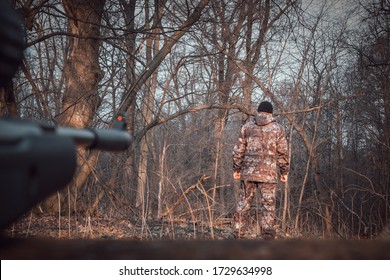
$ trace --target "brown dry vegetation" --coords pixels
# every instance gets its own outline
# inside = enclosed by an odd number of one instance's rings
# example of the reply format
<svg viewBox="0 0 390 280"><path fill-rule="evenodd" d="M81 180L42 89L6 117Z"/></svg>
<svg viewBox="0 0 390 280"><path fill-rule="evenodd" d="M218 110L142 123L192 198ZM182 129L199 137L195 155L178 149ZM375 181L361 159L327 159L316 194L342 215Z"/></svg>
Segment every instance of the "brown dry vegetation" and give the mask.
<svg viewBox="0 0 390 280"><path fill-rule="evenodd" d="M207 222L193 222L186 220L178 220L170 221L165 219L159 220L152 220L144 222L126 219L99 216L93 217L71 216L73 217L61 216L61 217L45 214L35 214L31 213L23 217L5 230L5 235L14 238L24 238L28 237L39 238L68 239L122 239L145 240L166 240L164 239L179 240L212 239L216 240L233 238L232 229L232 218L224 218L216 219L212 228ZM261 239L258 228L253 219L253 225L249 228L246 239ZM277 229L277 239L287 239L300 236L298 234L292 235L286 234ZM322 238L320 235L314 238Z"/></svg>
<svg viewBox="0 0 390 280"><path fill-rule="evenodd" d="M75 239L79 238L94 239L127 239L144 240L167 239L207 239L211 238L210 229L206 223L191 223L184 221L168 221L164 220L158 221L148 221L145 223L132 221L123 219L98 217L89 218L83 217L70 217L72 218L64 217L59 218L52 215L38 215L34 214L22 218L6 230L7 235L13 237L44 237L66 239ZM213 228L216 239L230 238L230 227L221 223Z"/></svg>

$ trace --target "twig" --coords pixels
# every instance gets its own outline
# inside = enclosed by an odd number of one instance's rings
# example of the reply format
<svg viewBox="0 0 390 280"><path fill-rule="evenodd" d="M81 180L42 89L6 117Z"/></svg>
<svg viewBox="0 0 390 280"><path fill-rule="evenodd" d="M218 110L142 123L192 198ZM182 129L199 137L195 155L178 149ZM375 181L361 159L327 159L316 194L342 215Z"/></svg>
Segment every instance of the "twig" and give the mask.
<svg viewBox="0 0 390 280"><path fill-rule="evenodd" d="M204 175L203 175L196 184L195 184L191 186L185 191L183 193L176 202L176 203L164 212L161 216L162 217L164 217L173 212L181 203L188 193L189 193L198 187L199 183L200 184L211 177Z"/></svg>

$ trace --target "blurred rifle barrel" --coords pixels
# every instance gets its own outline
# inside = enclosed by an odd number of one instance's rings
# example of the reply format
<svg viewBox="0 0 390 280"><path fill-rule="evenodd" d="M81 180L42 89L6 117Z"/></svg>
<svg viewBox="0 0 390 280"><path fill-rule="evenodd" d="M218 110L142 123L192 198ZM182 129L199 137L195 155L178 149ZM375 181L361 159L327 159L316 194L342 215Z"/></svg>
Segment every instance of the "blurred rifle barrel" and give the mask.
<svg viewBox="0 0 390 280"><path fill-rule="evenodd" d="M87 148L109 151L125 151L131 143L131 137L127 130L124 116L119 114L110 129L79 129L67 127L60 127L46 123L9 118L0 119L0 228L4 228L45 198L68 184L73 177L77 166L76 153L76 145L83 145Z"/></svg>

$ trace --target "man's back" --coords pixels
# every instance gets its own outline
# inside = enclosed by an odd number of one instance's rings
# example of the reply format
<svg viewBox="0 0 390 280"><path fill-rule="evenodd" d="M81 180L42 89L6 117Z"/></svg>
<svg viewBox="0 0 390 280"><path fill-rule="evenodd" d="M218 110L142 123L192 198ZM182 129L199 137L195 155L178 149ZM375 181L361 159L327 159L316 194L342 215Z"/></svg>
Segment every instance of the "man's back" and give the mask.
<svg viewBox="0 0 390 280"><path fill-rule="evenodd" d="M271 114L263 113L259 113L254 119L250 121L242 127L240 138L234 148L234 165L241 168L241 179L244 180L260 182L277 183L277 164L281 168L281 172L288 168L288 148L283 127L277 123L275 121Z"/></svg>

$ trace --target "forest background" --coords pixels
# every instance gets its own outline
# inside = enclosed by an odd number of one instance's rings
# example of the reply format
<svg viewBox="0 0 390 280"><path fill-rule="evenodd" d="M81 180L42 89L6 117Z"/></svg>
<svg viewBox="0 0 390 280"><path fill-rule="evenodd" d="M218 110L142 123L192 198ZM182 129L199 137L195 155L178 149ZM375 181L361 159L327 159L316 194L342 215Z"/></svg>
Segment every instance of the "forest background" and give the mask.
<svg viewBox="0 0 390 280"><path fill-rule="evenodd" d="M139 238L176 238L178 224L190 225L186 238L217 238L219 232L228 232L237 197L237 185L232 176L232 150L241 127L255 111L260 101L267 100L273 102L276 119L286 128L290 151L291 167L288 183L278 187L278 235L282 237L322 237L373 238L389 223L390 161L390 0L355 1L343 0L310 1L286 0L158 0L152 1L112 0L14 0L14 6L23 17L27 46L23 63L13 81L0 91L0 114L51 122L64 126L106 128L116 112L125 112L133 143L126 152L112 153L78 150L79 167L72 183L64 190L46 200L9 230L12 235L22 234L29 235L36 224L37 232L51 229L47 222L51 216L56 236L70 238L83 234L90 237L129 237L136 233ZM257 218L259 209L253 205L253 234L258 233ZM122 228L107 234L104 228Z"/></svg>

